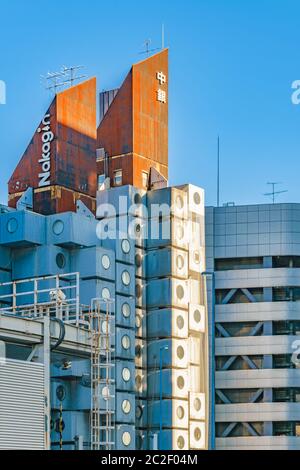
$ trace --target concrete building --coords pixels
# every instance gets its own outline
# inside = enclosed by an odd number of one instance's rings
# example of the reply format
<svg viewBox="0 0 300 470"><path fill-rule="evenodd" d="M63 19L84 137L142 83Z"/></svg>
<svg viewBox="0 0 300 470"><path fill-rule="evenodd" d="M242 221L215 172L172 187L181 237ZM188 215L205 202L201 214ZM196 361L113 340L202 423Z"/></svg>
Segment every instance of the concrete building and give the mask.
<svg viewBox="0 0 300 470"><path fill-rule="evenodd" d="M206 211L206 239L207 271L215 273L215 404L216 449L300 449L300 373L298 360L300 323L300 204L265 204L263 205L235 206L215 208L209 207ZM212 314L211 280L209 280L210 318Z"/></svg>
<svg viewBox="0 0 300 470"><path fill-rule="evenodd" d="M61 92L55 96L9 182L9 205L0 209L0 449L55 449L132 450L136 449L183 450L208 448L208 325L204 279L201 274L205 269L204 193L202 189L188 184L175 188L168 186L168 51L165 50L133 66L120 89L100 94L100 124L96 128L96 80L92 79Z"/></svg>

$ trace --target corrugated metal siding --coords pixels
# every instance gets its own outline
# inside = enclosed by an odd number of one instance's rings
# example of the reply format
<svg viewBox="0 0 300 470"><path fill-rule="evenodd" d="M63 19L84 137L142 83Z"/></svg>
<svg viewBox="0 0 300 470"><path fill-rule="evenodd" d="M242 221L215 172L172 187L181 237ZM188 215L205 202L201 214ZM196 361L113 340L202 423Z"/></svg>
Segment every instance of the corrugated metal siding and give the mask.
<svg viewBox="0 0 300 470"><path fill-rule="evenodd" d="M37 450L44 449L45 428L44 407L44 366L41 364L19 361L7 360L5 364L0 364L0 449L13 450L11 449Z"/></svg>

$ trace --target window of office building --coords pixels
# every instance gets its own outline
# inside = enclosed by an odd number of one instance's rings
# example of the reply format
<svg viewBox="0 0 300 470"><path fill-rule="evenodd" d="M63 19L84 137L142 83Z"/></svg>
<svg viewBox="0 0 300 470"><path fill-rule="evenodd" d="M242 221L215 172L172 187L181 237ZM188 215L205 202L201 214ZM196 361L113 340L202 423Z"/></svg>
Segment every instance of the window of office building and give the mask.
<svg viewBox="0 0 300 470"><path fill-rule="evenodd" d="M122 185L122 170L116 170L114 173L114 184L115 186L119 186Z"/></svg>
<svg viewBox="0 0 300 470"><path fill-rule="evenodd" d="M100 190L105 181L105 174L100 174L102 175L98 175L98 190Z"/></svg>
<svg viewBox="0 0 300 470"><path fill-rule="evenodd" d="M215 259L215 270L218 271L232 270L251 269L256 269L263 268L263 257L247 257L243 258L235 258Z"/></svg>
<svg viewBox="0 0 300 470"><path fill-rule="evenodd" d="M300 268L300 256L274 256L272 260L272 264L274 268Z"/></svg>

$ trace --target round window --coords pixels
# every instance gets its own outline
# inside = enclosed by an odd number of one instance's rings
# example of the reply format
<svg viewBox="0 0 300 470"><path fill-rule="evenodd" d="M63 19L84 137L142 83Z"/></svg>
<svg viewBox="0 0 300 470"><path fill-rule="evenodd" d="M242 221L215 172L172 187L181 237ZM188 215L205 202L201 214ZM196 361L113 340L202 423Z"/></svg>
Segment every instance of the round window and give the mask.
<svg viewBox="0 0 300 470"><path fill-rule="evenodd" d="M182 285L179 285L176 290L176 293L179 300L182 300L184 296L184 289Z"/></svg>
<svg viewBox="0 0 300 470"><path fill-rule="evenodd" d="M103 387L102 391L102 395L103 399L107 401L110 397L110 392L108 387L106 386L104 387Z"/></svg>
<svg viewBox="0 0 300 470"><path fill-rule="evenodd" d="M180 345L177 349L177 356L181 361L184 358L185 354L184 348L181 346Z"/></svg>
<svg viewBox="0 0 300 470"><path fill-rule="evenodd" d="M184 238L184 230L183 226L179 225L178 224L176 231L177 237L180 241L181 240Z"/></svg>
<svg viewBox="0 0 300 470"><path fill-rule="evenodd" d="M123 303L122 308L122 314L124 317L125 318L129 318L131 313L131 309L129 304L127 303Z"/></svg>
<svg viewBox="0 0 300 470"><path fill-rule="evenodd" d="M140 285L138 284L136 284L136 297L139 298L141 297L142 293L142 289Z"/></svg>
<svg viewBox="0 0 300 470"><path fill-rule="evenodd" d="M64 400L66 396L66 392L65 388L61 385L57 387L56 392L57 399L62 402Z"/></svg>
<svg viewBox="0 0 300 470"><path fill-rule="evenodd" d="M61 220L56 220L53 224L52 229L53 233L58 236L59 235L64 232L64 222Z"/></svg>
<svg viewBox="0 0 300 470"><path fill-rule="evenodd" d="M195 192L193 196L194 203L197 205L199 205L201 202L201 197L199 193L197 192Z"/></svg>
<svg viewBox="0 0 300 470"><path fill-rule="evenodd" d="M199 412L201 409L201 400L199 398L195 398L194 403L194 407L197 412Z"/></svg>
<svg viewBox="0 0 300 470"><path fill-rule="evenodd" d="M130 337L128 335L124 335L122 338L122 347L126 350L128 350L130 348L131 344Z"/></svg>
<svg viewBox="0 0 300 470"><path fill-rule="evenodd" d="M103 334L109 334L110 332L110 327L109 323L105 320L102 322L101 329Z"/></svg>
<svg viewBox="0 0 300 470"><path fill-rule="evenodd" d="M123 271L122 276L122 283L126 286L130 285L131 279L130 275L128 271Z"/></svg>
<svg viewBox="0 0 300 470"><path fill-rule="evenodd" d="M176 258L176 264L177 268L181 270L182 268L183 270L184 264L184 257L182 255L178 255Z"/></svg>
<svg viewBox="0 0 300 470"><path fill-rule="evenodd" d="M66 264L66 260L64 255L62 253L58 253L56 257L56 262L57 266L59 269L63 269L64 268Z"/></svg>
<svg viewBox="0 0 300 470"><path fill-rule="evenodd" d="M180 450L182 450L183 449L185 445L185 441L183 437L181 436L179 436L177 440L177 445Z"/></svg>
<svg viewBox="0 0 300 470"><path fill-rule="evenodd" d="M7 231L10 233L15 233L17 231L18 227L18 222L16 218L11 218L7 223Z"/></svg>
<svg viewBox="0 0 300 470"><path fill-rule="evenodd" d="M142 256L139 254L138 253L135 257L135 261L136 267L140 268L142 265Z"/></svg>
<svg viewBox="0 0 300 470"><path fill-rule="evenodd" d="M142 406L138 405L136 408L136 417L137 419L141 419L141 418L143 414L143 410Z"/></svg>
<svg viewBox="0 0 300 470"><path fill-rule="evenodd" d="M103 288L102 291L102 298L105 300L109 300L111 298L110 295L110 290L107 288Z"/></svg>
<svg viewBox="0 0 300 470"><path fill-rule="evenodd" d="M193 256L195 264L200 264L200 253L199 251L195 251L193 254Z"/></svg>
<svg viewBox="0 0 300 470"><path fill-rule="evenodd" d="M135 349L135 354L137 358L140 358L142 355L142 347L139 345L137 345Z"/></svg>
<svg viewBox="0 0 300 470"><path fill-rule="evenodd" d="M102 266L105 270L108 270L110 268L111 264L111 263L110 259L108 255L103 255L101 260Z"/></svg>
<svg viewBox="0 0 300 470"><path fill-rule="evenodd" d="M196 323L200 323L201 319L201 314L199 310L197 308L194 312L194 320Z"/></svg>
<svg viewBox="0 0 300 470"><path fill-rule="evenodd" d="M184 319L180 314L177 318L176 323L177 323L177 327L180 329L183 329L184 325Z"/></svg>
<svg viewBox="0 0 300 470"><path fill-rule="evenodd" d="M141 328L142 324L142 320L140 316L141 315L136 315L136 328L139 328L137 329Z"/></svg>
<svg viewBox="0 0 300 470"><path fill-rule="evenodd" d="M180 209L182 209L184 205L183 198L179 195L177 195L176 200L176 206Z"/></svg>
<svg viewBox="0 0 300 470"><path fill-rule="evenodd" d="M142 385L142 377L139 375L137 375L135 381L137 390L138 389L140 389Z"/></svg>
<svg viewBox="0 0 300 470"><path fill-rule="evenodd" d="M131 443L131 436L129 432L124 432L122 436L122 442L124 446L128 447Z"/></svg>
<svg viewBox="0 0 300 470"><path fill-rule="evenodd" d="M194 433L194 437L196 441L199 441L201 439L201 435L202 435L201 431L199 427L197 427L196 429L195 427Z"/></svg>
<svg viewBox="0 0 300 470"><path fill-rule="evenodd" d="M129 369L127 368L123 368L122 373L122 377L125 382L128 382L129 381L131 377L131 373Z"/></svg>
<svg viewBox="0 0 300 470"><path fill-rule="evenodd" d="M177 380L177 385L180 390L182 390L183 389L185 385L185 381L183 377L181 376L179 376Z"/></svg>
<svg viewBox="0 0 300 470"><path fill-rule="evenodd" d="M180 405L177 409L176 413L178 418L179 420L180 418L180 420L184 418L185 414L184 408L181 406Z"/></svg>
<svg viewBox="0 0 300 470"><path fill-rule="evenodd" d="M140 224L136 224L135 227L135 232L137 236L139 236L141 232L141 226Z"/></svg>
<svg viewBox="0 0 300 470"><path fill-rule="evenodd" d="M129 400L124 400L122 403L122 409L125 414L129 414L131 410L131 404Z"/></svg>
<svg viewBox="0 0 300 470"><path fill-rule="evenodd" d="M121 246L123 253L128 254L130 251L130 243L128 239L123 239L125 240L122 240Z"/></svg>

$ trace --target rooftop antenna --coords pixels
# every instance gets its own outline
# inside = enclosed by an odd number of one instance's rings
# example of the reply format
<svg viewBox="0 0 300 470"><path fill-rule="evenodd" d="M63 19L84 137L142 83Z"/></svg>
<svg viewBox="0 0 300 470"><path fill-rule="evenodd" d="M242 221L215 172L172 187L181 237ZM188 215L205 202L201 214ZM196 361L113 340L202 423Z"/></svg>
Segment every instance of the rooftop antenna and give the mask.
<svg viewBox="0 0 300 470"><path fill-rule="evenodd" d="M218 135L217 144L217 207L220 207L220 138Z"/></svg>
<svg viewBox="0 0 300 470"><path fill-rule="evenodd" d="M268 182L267 184L272 186L272 191L268 193L265 193L264 196L272 197L272 203L275 204L275 197L280 194L288 192L288 190L275 191L275 189L276 185L283 184L279 182Z"/></svg>
<svg viewBox="0 0 300 470"><path fill-rule="evenodd" d="M165 47L165 26L163 22L162 27L162 45L161 49L163 50Z"/></svg>
<svg viewBox="0 0 300 470"><path fill-rule="evenodd" d="M146 54L149 58L149 56L151 53L156 51L160 49L159 48L151 49L150 48L152 41L151 39L146 39L143 45L145 47L145 51L142 51L138 54Z"/></svg>
<svg viewBox="0 0 300 470"><path fill-rule="evenodd" d="M45 83L46 90L53 91L56 95L58 89L70 86L70 87L74 85L74 83L86 77L86 75L77 75L78 71L84 68L84 66L70 66L72 67L63 66L60 71L56 72L48 72L46 76L41 76Z"/></svg>

